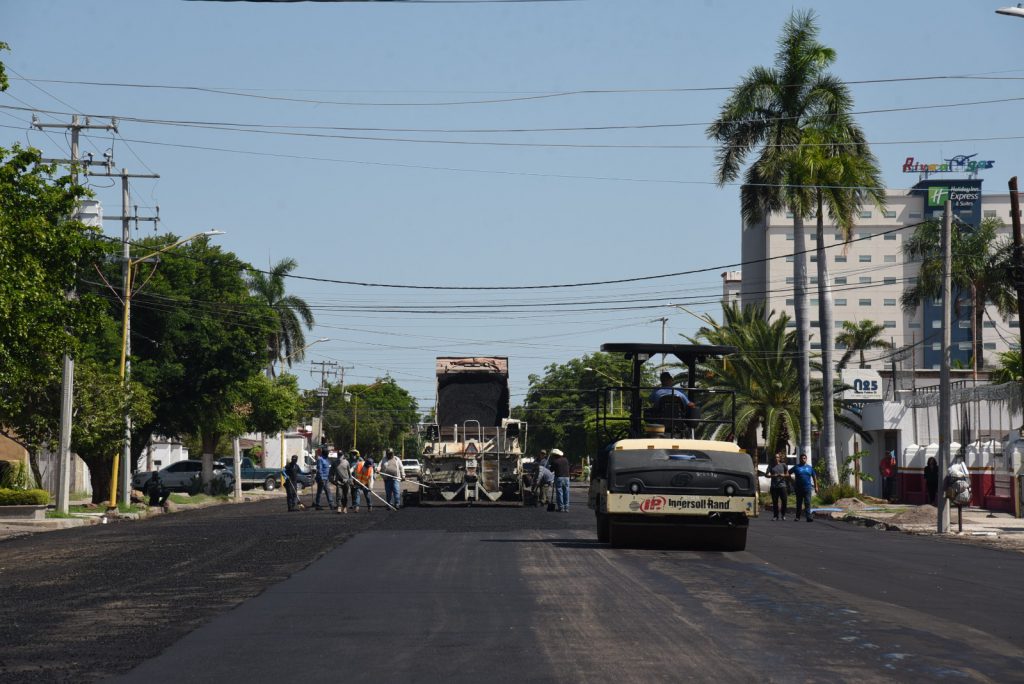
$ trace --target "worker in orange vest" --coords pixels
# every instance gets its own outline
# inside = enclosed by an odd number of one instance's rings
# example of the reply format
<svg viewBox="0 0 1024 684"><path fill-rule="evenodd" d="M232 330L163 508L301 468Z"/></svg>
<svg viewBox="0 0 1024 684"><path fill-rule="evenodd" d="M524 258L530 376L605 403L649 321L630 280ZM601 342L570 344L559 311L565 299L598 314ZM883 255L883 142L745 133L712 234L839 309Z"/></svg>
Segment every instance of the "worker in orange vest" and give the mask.
<svg viewBox="0 0 1024 684"><path fill-rule="evenodd" d="M354 501L354 512L358 512L360 504L360 498L365 497L367 512L372 511L371 493L375 479L375 473L374 462L372 458L366 458L355 466L353 473L355 479L358 483L355 488Z"/></svg>

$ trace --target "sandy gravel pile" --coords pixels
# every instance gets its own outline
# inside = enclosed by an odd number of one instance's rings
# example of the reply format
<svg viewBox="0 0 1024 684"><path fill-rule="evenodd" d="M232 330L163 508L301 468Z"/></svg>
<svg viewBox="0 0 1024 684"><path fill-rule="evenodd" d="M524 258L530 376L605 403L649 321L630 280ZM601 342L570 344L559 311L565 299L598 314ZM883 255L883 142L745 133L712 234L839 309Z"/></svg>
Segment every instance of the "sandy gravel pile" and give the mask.
<svg viewBox="0 0 1024 684"><path fill-rule="evenodd" d="M895 515L886 522L899 526L935 525L937 518L937 510L935 506L926 504L926 505L911 507L906 510Z"/></svg>
<svg viewBox="0 0 1024 684"><path fill-rule="evenodd" d="M850 511L860 511L868 508L868 505L856 498L844 498L836 501L833 505L835 507L844 509Z"/></svg>

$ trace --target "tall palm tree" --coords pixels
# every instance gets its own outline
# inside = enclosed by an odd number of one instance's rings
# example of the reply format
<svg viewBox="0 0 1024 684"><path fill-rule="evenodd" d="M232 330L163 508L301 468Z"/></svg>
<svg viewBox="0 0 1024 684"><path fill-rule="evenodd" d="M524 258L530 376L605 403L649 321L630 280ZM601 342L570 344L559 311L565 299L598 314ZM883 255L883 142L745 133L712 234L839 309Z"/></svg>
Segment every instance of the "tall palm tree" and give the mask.
<svg viewBox="0 0 1024 684"><path fill-rule="evenodd" d="M733 91L722 107L718 119L707 129L707 134L721 145L716 155L717 181L721 185L735 180L749 154L759 147L756 159L746 170L741 191L741 212L746 225L757 225L772 213L787 208L792 212L794 225L794 297L798 351L797 365L800 400L800 451L809 454L811 438L810 353L804 220L811 212L815 202L807 187L813 183L800 159L809 129L816 127L833 131L847 120L853 102L845 85L826 71L836 58L835 51L816 40L818 32L813 11L792 13L784 26L773 67L755 66ZM844 134L840 140L851 140L856 135ZM823 122L839 122L834 126L822 126Z"/></svg>
<svg viewBox="0 0 1024 684"><path fill-rule="evenodd" d="M290 368L293 361L301 361L304 357L303 349L306 345L302 326L310 331L316 321L307 303L299 297L286 294L285 279L289 273L297 267L297 261L292 258L285 258L273 265L267 273L253 271L248 282L252 292L272 310L276 320L275 330L269 335L267 342L267 376L273 378L275 374L274 364L284 360Z"/></svg>
<svg viewBox="0 0 1024 684"><path fill-rule="evenodd" d="M889 349L893 346L882 337L884 326L868 319L855 322L843 321L843 331L835 337L835 344L845 346L846 350L836 366L838 370L844 369L854 353L859 352L860 368L866 368L865 351L875 349Z"/></svg>
<svg viewBox="0 0 1024 684"><path fill-rule="evenodd" d="M969 292L973 313L973 333L975 369L983 367L983 321L986 304L994 304L1001 315L1008 316L1017 312L1016 293L1012 280L1007 277L1012 259L1012 248L1009 241L998 237L997 231L1003 224L998 218L984 218L978 228L960 229L955 227L951 234L952 270L951 274L953 291ZM918 226L904 245L903 252L908 258L922 260L916 283L905 290L901 298L903 309L913 311L927 298L941 298L942 281L941 225L936 221L929 221ZM953 297L959 307L960 297Z"/></svg>
<svg viewBox="0 0 1024 684"><path fill-rule="evenodd" d="M795 161L803 168L800 173L812 186L816 227L816 246L819 305L819 337L821 344L822 401L828 406L822 411L821 452L830 481L837 482L839 470L835 441L834 401L833 330L834 313L830 275L825 250L824 220L826 212L845 243L851 239L855 216L866 201L871 201L882 210L887 202L877 161L868 146L860 127L845 114L817 122L806 131L803 151Z"/></svg>

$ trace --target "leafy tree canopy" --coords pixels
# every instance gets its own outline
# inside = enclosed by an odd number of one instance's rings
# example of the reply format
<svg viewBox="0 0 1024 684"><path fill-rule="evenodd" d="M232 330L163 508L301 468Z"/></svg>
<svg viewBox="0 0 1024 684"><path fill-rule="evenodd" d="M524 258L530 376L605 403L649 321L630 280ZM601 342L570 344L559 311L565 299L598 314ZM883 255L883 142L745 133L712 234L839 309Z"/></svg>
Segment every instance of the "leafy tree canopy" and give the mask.
<svg viewBox="0 0 1024 684"><path fill-rule="evenodd" d="M385 448L400 450L407 437L414 434L414 429L420 418L416 399L389 376L370 384L347 385L344 390L339 386L331 386L325 402L325 436L339 449L350 449L354 442L362 454L378 454ZM319 412L319 399L313 396L306 405L311 414Z"/></svg>

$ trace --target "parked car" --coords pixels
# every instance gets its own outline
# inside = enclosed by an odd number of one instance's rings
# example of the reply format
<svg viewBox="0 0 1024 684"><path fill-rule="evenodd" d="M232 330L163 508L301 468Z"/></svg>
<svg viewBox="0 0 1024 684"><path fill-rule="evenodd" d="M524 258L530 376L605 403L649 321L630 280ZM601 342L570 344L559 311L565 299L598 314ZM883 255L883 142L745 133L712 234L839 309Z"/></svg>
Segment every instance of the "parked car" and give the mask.
<svg viewBox="0 0 1024 684"><path fill-rule="evenodd" d="M241 457L240 462L241 485L245 488L260 486L267 491L275 490L281 483L281 470L276 468L267 468L257 467L250 457ZM233 473L233 457L226 457L217 460Z"/></svg>
<svg viewBox="0 0 1024 684"><path fill-rule="evenodd" d="M770 493L771 478L767 474L768 464L758 464L757 467L759 486L759 491L763 493Z"/></svg>
<svg viewBox="0 0 1024 684"><path fill-rule="evenodd" d="M159 469L159 477L164 488L173 492L188 492L201 477L202 462L198 460L182 460ZM222 463L215 461L213 465L215 479L222 483L225 488L233 488L234 481L233 474ZM134 474L131 481L133 489L143 491L147 483L151 478L154 471L141 471Z"/></svg>
<svg viewBox="0 0 1024 684"><path fill-rule="evenodd" d="M402 463L405 475L408 478L419 478L421 471L421 464L419 460L414 458L410 458L406 459L402 459Z"/></svg>

